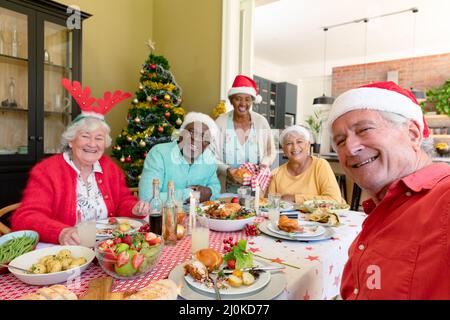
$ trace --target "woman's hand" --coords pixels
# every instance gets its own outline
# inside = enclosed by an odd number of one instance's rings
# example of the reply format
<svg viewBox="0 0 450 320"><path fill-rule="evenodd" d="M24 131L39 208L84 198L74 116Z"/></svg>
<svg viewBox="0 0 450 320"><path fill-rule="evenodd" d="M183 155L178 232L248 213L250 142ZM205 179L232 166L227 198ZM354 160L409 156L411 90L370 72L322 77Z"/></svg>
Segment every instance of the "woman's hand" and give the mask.
<svg viewBox="0 0 450 320"><path fill-rule="evenodd" d="M239 169L228 168L227 171L227 178L232 182L236 184L241 184L240 182L236 180L234 176L236 172Z"/></svg>
<svg viewBox="0 0 450 320"><path fill-rule="evenodd" d="M287 195L283 195L281 198L281 199L289 202L293 202L294 204L295 200L295 195L285 194Z"/></svg>
<svg viewBox="0 0 450 320"><path fill-rule="evenodd" d="M206 201L207 201L211 198L212 192L210 188L197 185L194 185L189 187L195 191L199 191L200 193L200 203Z"/></svg>
<svg viewBox="0 0 450 320"><path fill-rule="evenodd" d="M132 210L133 215L145 217L145 216L149 215L150 207L149 203L144 201L138 201L135 205Z"/></svg>
<svg viewBox="0 0 450 320"><path fill-rule="evenodd" d="M61 232L58 239L60 244L65 245L80 245L81 241L79 237L78 232L76 227L70 227L68 228L64 228Z"/></svg>

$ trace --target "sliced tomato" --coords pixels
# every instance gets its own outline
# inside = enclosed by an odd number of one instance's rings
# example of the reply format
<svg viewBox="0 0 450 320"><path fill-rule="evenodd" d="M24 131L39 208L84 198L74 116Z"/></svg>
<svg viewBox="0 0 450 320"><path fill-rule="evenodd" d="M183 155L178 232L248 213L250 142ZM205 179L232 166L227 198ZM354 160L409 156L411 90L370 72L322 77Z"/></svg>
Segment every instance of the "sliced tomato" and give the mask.
<svg viewBox="0 0 450 320"><path fill-rule="evenodd" d="M132 265L134 269L138 269L143 262L144 260L144 255L139 253L137 253L133 256L132 261Z"/></svg>
<svg viewBox="0 0 450 320"><path fill-rule="evenodd" d="M158 237L155 238L149 241L146 242L151 246L158 244L161 242L161 239Z"/></svg>
<svg viewBox="0 0 450 320"><path fill-rule="evenodd" d="M235 269L236 264L236 260L232 259L230 260L228 260L227 263L227 267L230 269Z"/></svg>
<svg viewBox="0 0 450 320"><path fill-rule="evenodd" d="M125 251L123 251L118 255L117 260L116 264L118 266L116 267L121 267L125 265L129 262L130 258L129 254Z"/></svg>
<svg viewBox="0 0 450 320"><path fill-rule="evenodd" d="M113 217L112 217L108 219L108 223L111 224L116 224L117 223L117 219Z"/></svg>
<svg viewBox="0 0 450 320"><path fill-rule="evenodd" d="M156 238L157 238L156 234L152 233L153 232L149 232L145 234L145 241L147 241L147 242L152 240Z"/></svg>

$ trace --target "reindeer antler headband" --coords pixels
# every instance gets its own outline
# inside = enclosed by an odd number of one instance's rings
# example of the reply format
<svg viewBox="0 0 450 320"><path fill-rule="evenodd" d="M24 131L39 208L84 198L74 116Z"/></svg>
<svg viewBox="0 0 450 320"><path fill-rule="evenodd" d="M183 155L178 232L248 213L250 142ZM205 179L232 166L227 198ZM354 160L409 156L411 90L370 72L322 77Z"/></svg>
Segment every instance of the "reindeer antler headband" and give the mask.
<svg viewBox="0 0 450 320"><path fill-rule="evenodd" d="M131 97L131 93L117 90L112 94L108 91L104 93L103 99L97 99L90 96L91 92L90 87L86 86L83 89L81 85L77 80L72 83L69 79L65 78L61 81L63 86L76 101L82 111L82 113L75 118L73 124L83 118L90 117L105 121L104 120L104 115L110 111L117 104ZM97 105L92 105L97 101Z"/></svg>

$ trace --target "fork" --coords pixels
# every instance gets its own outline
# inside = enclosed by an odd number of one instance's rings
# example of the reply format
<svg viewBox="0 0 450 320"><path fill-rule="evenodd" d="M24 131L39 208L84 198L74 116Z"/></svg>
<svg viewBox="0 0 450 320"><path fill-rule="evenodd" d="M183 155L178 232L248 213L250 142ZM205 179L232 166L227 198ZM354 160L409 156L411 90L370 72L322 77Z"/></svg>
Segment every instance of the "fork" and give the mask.
<svg viewBox="0 0 450 320"><path fill-rule="evenodd" d="M215 293L216 300L221 300L221 297L219 289L217 286L217 285L216 281L213 280L209 274L208 276L208 280L212 282Z"/></svg>

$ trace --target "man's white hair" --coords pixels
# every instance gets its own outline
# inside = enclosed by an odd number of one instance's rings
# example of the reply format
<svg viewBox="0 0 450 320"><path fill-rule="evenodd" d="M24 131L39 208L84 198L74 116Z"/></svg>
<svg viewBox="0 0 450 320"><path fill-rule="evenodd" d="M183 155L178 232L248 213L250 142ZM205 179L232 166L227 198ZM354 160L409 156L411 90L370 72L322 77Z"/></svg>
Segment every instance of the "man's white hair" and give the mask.
<svg viewBox="0 0 450 320"><path fill-rule="evenodd" d="M180 131L184 130L187 125L194 122L199 122L205 124L208 128L211 135L211 139L212 139L211 143L218 137L216 136L218 132L217 126L213 119L209 116L205 114L197 112L189 112L185 117L183 122L180 128Z"/></svg>

